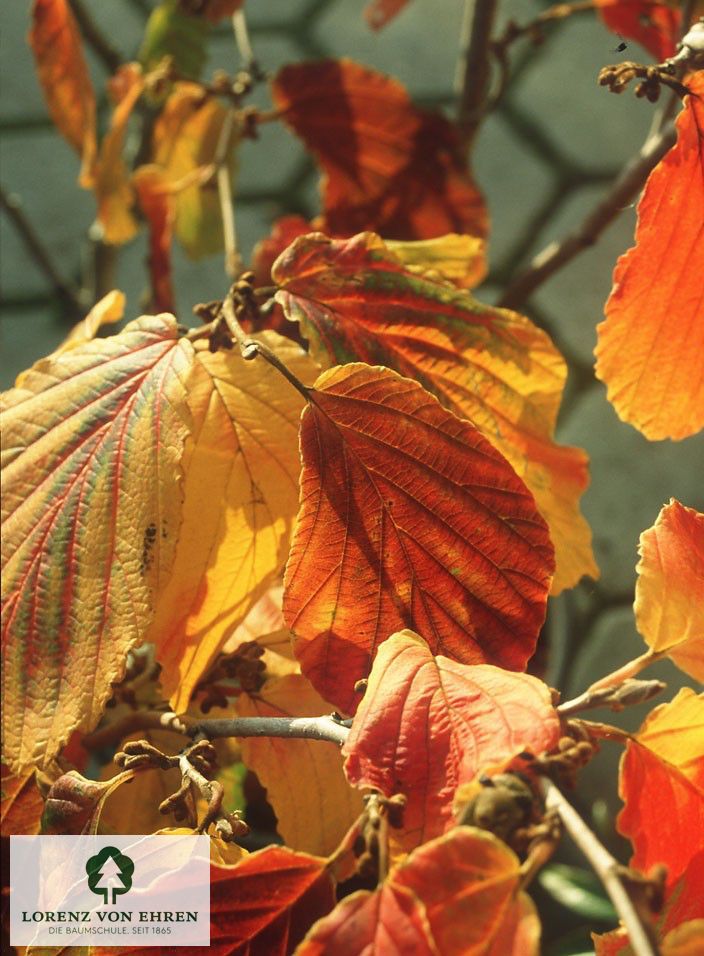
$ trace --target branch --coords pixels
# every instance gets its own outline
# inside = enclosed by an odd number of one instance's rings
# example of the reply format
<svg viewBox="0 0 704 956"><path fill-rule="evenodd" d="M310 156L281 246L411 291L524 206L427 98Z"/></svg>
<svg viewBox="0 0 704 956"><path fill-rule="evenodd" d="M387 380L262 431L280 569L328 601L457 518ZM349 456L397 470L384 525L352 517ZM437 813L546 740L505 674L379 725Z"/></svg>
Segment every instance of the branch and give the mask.
<svg viewBox="0 0 704 956"><path fill-rule="evenodd" d="M498 0L465 0L460 52L456 81L459 98L457 124L459 129L462 153L467 158L487 106L487 97L490 75L491 35Z"/></svg>
<svg viewBox="0 0 704 956"><path fill-rule="evenodd" d="M123 58L103 34L81 0L69 0L69 4L81 31L85 39L102 62L110 74L114 74L124 62Z"/></svg>
<svg viewBox="0 0 704 956"><path fill-rule="evenodd" d="M30 254L39 268L49 280L58 296L76 317L83 317L85 310L77 290L62 277L53 262L50 255L33 226L24 213L20 199L15 195L6 193L5 189L0 186L0 205L10 219L25 243Z"/></svg>
<svg viewBox="0 0 704 956"><path fill-rule="evenodd" d="M227 718L203 720L190 727L188 732L191 737L202 736L212 739L226 737L270 737L300 739L312 739L331 742L340 745L344 744L349 734L349 728L331 716L320 717L278 718L251 717L243 718Z"/></svg>
<svg viewBox="0 0 704 956"><path fill-rule="evenodd" d="M658 956L659 951L633 899L634 888L638 885L599 841L554 783L542 776L539 780L547 810L554 810L560 817L567 831L588 860L609 895L626 930L635 956Z"/></svg>
<svg viewBox="0 0 704 956"><path fill-rule="evenodd" d="M625 707L646 702L664 690L667 686L664 682L657 680L644 681L627 678L617 685L599 686L599 681L577 697L561 704L556 709L562 718L569 716L580 711L602 707L607 707L615 711L620 711Z"/></svg>
<svg viewBox="0 0 704 956"><path fill-rule="evenodd" d="M631 204L640 191L652 170L674 144L677 138L674 126L670 124L656 137L647 141L636 156L629 161L613 184L607 195L584 220L577 230L560 241L552 242L535 257L527 270L517 276L510 284L498 304L500 307L516 309L544 282L581 252L593 245L605 230L624 208Z"/></svg>
<svg viewBox="0 0 704 956"><path fill-rule="evenodd" d="M110 724L87 735L82 741L82 746L90 750L99 750L105 747L119 743L127 736L138 731L154 729L167 730L177 733L186 733L186 727L178 716L174 712L154 711L143 711L137 710Z"/></svg>

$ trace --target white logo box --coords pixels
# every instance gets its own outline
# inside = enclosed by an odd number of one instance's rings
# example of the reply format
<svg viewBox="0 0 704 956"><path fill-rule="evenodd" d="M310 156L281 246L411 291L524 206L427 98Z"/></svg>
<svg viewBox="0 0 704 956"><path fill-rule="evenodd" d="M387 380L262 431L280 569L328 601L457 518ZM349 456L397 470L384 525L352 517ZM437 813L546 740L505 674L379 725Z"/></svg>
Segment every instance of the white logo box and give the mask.
<svg viewBox="0 0 704 956"><path fill-rule="evenodd" d="M124 836L10 836L10 928L12 945L57 946L210 946L210 881L209 838L205 836Z"/></svg>

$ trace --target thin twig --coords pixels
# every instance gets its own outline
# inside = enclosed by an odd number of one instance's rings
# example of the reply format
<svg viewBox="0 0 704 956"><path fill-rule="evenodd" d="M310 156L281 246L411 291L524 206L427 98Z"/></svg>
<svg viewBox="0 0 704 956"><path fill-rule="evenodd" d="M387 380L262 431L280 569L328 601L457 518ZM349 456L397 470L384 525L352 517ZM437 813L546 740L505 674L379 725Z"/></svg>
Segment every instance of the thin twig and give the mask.
<svg viewBox="0 0 704 956"><path fill-rule="evenodd" d="M193 737L200 735L211 739L226 737L269 737L318 740L331 742L340 745L344 744L349 734L349 729L330 716L321 717L277 718L252 717L244 718L227 718L203 720L190 727L188 733Z"/></svg>
<svg viewBox="0 0 704 956"><path fill-rule="evenodd" d="M37 232L25 214L20 200L16 195L7 193L4 188L0 187L0 205L12 222L23 240L36 264L49 280L57 293L75 316L79 317L83 315L85 310L77 290L62 277Z"/></svg>
<svg viewBox="0 0 704 956"><path fill-rule="evenodd" d="M617 861L599 841L554 783L547 778L541 776L540 783L547 811L553 810L558 813L567 831L588 860L610 897L618 914L626 929L635 956L658 956L659 951L642 920L624 882L622 869Z"/></svg>
<svg viewBox="0 0 704 956"><path fill-rule="evenodd" d="M569 716L582 711L602 707L607 707L618 712L627 706L636 705L647 701L663 691L667 687L664 682L657 680L644 681L631 679L627 679L618 684L599 687L593 686L578 696L561 704L556 708L561 717Z"/></svg>
<svg viewBox="0 0 704 956"><path fill-rule="evenodd" d="M653 168L674 144L677 136L674 128L671 124L656 137L646 142L637 155L628 162L606 195L576 230L560 241L553 241L535 257L526 271L516 277L510 284L498 304L502 307L516 309L544 282L581 252L593 245L604 231L637 196Z"/></svg>
<svg viewBox="0 0 704 956"><path fill-rule="evenodd" d="M114 74L123 63L124 59L103 34L81 0L69 0L70 6L83 36L104 65L110 74Z"/></svg>
<svg viewBox="0 0 704 956"><path fill-rule="evenodd" d="M248 31L245 14L243 9L239 9L232 16L232 24L235 40L241 61L243 70L250 72L256 72L256 62Z"/></svg>
<svg viewBox="0 0 704 956"><path fill-rule="evenodd" d="M491 33L497 6L497 0L465 0L464 15L456 83L456 87L459 97L457 121L463 155L468 158L473 142L487 107L488 93L490 77Z"/></svg>
<svg viewBox="0 0 704 956"><path fill-rule="evenodd" d="M173 712L137 710L129 713L122 718L84 737L81 745L88 750L99 750L118 743L131 734L143 730L157 729L171 731L175 733L185 733L186 727L178 716Z"/></svg>
<svg viewBox="0 0 704 956"><path fill-rule="evenodd" d="M228 157L234 126L239 116L235 109L230 109L226 115L221 128L214 158L216 173L222 223L225 255L225 272L231 278L236 278L242 270L242 259L238 249L235 220L235 214Z"/></svg>
<svg viewBox="0 0 704 956"><path fill-rule="evenodd" d="M604 688L610 688L626 680L634 677L647 667L656 662L663 659L666 655L666 651L657 651L649 650L593 683L585 693L593 693Z"/></svg>

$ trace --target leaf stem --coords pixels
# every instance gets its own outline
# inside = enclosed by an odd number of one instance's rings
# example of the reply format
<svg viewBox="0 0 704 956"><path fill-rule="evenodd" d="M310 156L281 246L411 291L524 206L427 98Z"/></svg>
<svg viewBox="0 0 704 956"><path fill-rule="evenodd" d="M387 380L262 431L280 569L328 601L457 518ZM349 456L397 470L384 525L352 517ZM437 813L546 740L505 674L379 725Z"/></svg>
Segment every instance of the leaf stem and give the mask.
<svg viewBox="0 0 704 956"><path fill-rule="evenodd" d="M459 97L457 121L463 155L468 159L474 139L486 111L490 78L491 34L497 7L497 0L465 0L459 59L455 84Z"/></svg>
<svg viewBox="0 0 704 956"><path fill-rule="evenodd" d="M498 305L505 308L517 308L541 285L582 251L593 245L605 230L636 197L645 183L651 171L677 140L674 125L669 125L654 138L650 138L636 155L628 162L612 185L608 193L587 216L578 228L560 241L552 242L535 257L528 268L510 283Z"/></svg>
<svg viewBox="0 0 704 956"><path fill-rule="evenodd" d="M604 688L612 687L634 677L648 666L666 657L666 652L649 649L648 651L601 678L592 684L585 693L591 694Z"/></svg>
<svg viewBox="0 0 704 956"><path fill-rule="evenodd" d="M589 861L611 899L618 914L626 929L635 956L658 956L659 951L640 915L624 879L623 869L616 860L600 842L554 783L544 776L539 779L547 810L553 810L558 814L570 836Z"/></svg>
<svg viewBox="0 0 704 956"><path fill-rule="evenodd" d="M271 717L223 718L199 721L188 729L188 733L191 737L200 736L212 739L226 737L270 737L327 741L340 745L344 744L349 734L349 729L331 716L316 717L278 718Z"/></svg>
<svg viewBox="0 0 704 956"><path fill-rule="evenodd" d="M556 709L560 717L567 717L581 711L602 707L608 707L613 710L619 711L628 706L642 703L649 700L664 690L666 686L664 682L657 680L644 681L627 678L619 683L602 686L593 685L581 694L574 698L559 705Z"/></svg>

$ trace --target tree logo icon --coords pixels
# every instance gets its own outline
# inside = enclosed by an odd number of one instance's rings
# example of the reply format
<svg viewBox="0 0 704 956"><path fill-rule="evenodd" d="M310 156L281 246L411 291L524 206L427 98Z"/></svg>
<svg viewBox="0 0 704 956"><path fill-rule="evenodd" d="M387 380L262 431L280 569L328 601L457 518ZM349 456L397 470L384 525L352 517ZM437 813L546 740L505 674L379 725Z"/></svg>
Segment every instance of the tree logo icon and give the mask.
<svg viewBox="0 0 704 956"><path fill-rule="evenodd" d="M132 885L132 877L134 870L134 861L115 847L106 846L97 854L89 858L86 864L86 872L88 876L88 885L90 890L97 895L101 895L106 906L110 901L114 906L117 896L127 893Z"/></svg>

